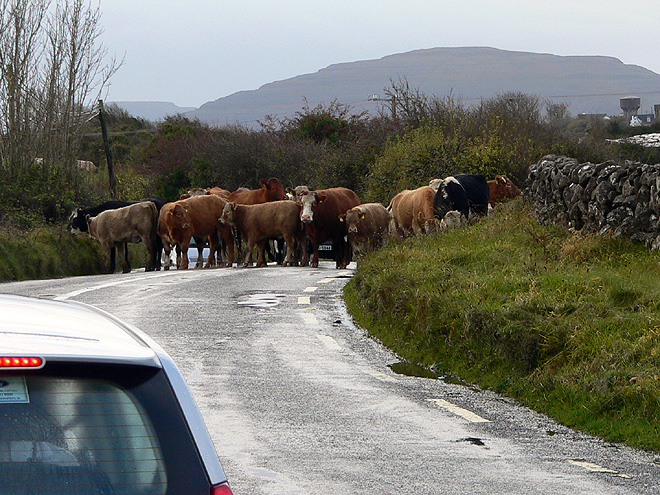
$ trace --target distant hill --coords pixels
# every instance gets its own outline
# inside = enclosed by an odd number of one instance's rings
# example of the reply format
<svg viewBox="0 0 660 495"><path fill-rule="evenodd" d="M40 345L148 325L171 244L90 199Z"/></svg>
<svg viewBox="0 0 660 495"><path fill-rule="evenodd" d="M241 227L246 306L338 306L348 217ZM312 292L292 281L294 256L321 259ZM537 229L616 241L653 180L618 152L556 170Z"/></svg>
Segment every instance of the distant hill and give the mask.
<svg viewBox="0 0 660 495"><path fill-rule="evenodd" d="M166 116L189 112L196 109L193 107L180 107L170 102L140 101L118 101L114 102L110 102L128 111L131 115L152 121L156 121L163 120Z"/></svg>
<svg viewBox="0 0 660 495"><path fill-rule="evenodd" d="M571 114L592 113L620 114L619 99L626 96L640 96L643 110L651 112L655 103L660 103L660 75L640 66L624 64L616 58L603 56L569 56L509 51L484 47L464 47L460 48L433 48L392 55L379 59L336 64L313 73L267 84L256 90L242 91L207 103L185 115L216 125L240 123L253 127L267 115L282 117L293 115L302 108L305 98L310 108L337 99L340 103L349 104L356 109L374 111L379 104L367 101L370 95L379 94L384 98L383 89L389 87L391 79L395 81L405 77L412 88L418 88L422 93L442 97L451 94L469 104L478 104L481 98L491 98L508 91L517 91L546 98L558 103L567 102Z"/></svg>

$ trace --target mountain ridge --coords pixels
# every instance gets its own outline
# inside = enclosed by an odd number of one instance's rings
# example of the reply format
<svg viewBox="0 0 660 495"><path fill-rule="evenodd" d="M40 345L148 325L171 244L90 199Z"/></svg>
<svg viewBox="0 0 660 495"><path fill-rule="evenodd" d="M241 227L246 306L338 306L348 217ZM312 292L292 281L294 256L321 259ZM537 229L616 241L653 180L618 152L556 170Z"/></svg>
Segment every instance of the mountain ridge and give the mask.
<svg viewBox="0 0 660 495"><path fill-rule="evenodd" d="M370 59L332 64L317 71L267 83L254 90L244 90L206 103L184 115L213 125L240 124L255 127L269 115L276 117L292 117L307 104L311 109L320 104L327 104L334 100L351 106L357 111L375 112L383 102L368 102L369 95L382 93L395 81L405 78L410 86L429 96L445 97L449 95L468 104L478 104L482 99L495 97L506 92L520 92L551 100L556 103L567 103L571 114L592 113L620 114L619 99L626 96L642 96L643 109L652 109L654 103L660 103L660 75L638 65L626 64L614 57L603 55L561 55L507 50L481 46L477 47L435 47L387 55L378 59Z"/></svg>

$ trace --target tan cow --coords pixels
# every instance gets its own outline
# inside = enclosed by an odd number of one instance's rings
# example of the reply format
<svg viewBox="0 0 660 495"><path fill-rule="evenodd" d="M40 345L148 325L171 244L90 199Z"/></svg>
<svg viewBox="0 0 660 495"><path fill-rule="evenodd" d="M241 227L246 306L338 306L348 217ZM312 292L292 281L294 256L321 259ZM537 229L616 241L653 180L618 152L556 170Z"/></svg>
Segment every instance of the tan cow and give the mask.
<svg viewBox="0 0 660 495"><path fill-rule="evenodd" d="M409 235L409 234L420 235L434 231L437 227L437 223L435 219L433 203L436 191L427 185L414 190L405 190L397 194L391 201L387 209L391 212L392 218L390 225L390 234L397 237Z"/></svg>
<svg viewBox="0 0 660 495"><path fill-rule="evenodd" d="M174 202L171 207L161 209L161 217L158 222L163 224L164 228L159 229L163 240L179 245L181 250L181 260L179 264L179 269L187 269L189 262L187 253L190 245L190 240L192 236L208 237L210 253L204 266L207 268L215 264L215 254L220 245L218 235L224 240L227 250L227 266L232 266L234 257L234 241L231 228L218 224L217 219L221 214L226 202L215 194L196 196Z"/></svg>
<svg viewBox="0 0 660 495"><path fill-rule="evenodd" d="M92 161L84 160L76 160L76 164L79 169L89 172L97 172L98 168Z"/></svg>
<svg viewBox="0 0 660 495"><path fill-rule="evenodd" d="M355 254L360 255L378 248L387 240L388 234L388 230L391 219L391 214L381 203L365 203L350 209L344 214L340 215L340 220L346 222L348 239Z"/></svg>
<svg viewBox="0 0 660 495"><path fill-rule="evenodd" d="M251 263L253 247L258 247L257 267L267 266L265 259L265 244L270 237L283 237L287 247L285 257L282 264L286 266L293 261L296 243L300 243L303 248L303 258L306 257L305 231L299 218L300 209L296 201L285 200L262 204L243 205L232 202L227 202L218 220L223 224L235 226L247 243L247 251L243 266L247 267Z"/></svg>
<svg viewBox="0 0 660 495"><path fill-rule="evenodd" d="M143 242L147 250L146 272L154 270L155 239L157 234L158 210L153 202L141 202L120 208L103 211L93 218L87 213L86 220L89 234L100 242L104 252L107 272L111 274L111 263L112 251L115 247L123 265L123 274L131 271L125 256L125 243L130 242L134 243Z"/></svg>

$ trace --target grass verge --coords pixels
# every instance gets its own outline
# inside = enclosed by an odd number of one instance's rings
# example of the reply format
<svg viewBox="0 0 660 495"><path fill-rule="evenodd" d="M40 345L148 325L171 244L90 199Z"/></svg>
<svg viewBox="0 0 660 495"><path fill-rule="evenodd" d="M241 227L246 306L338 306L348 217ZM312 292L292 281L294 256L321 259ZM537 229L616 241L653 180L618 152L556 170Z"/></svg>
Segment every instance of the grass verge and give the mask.
<svg viewBox="0 0 660 495"><path fill-rule="evenodd" d="M412 362L447 371L469 381L513 397L567 425L615 441L650 450L660 451L660 258L657 253L623 239L567 232L564 228L538 225L524 201L514 201L497 209L497 216L452 232L394 242L362 260L344 293L347 305L356 322L404 358Z"/></svg>
<svg viewBox="0 0 660 495"><path fill-rule="evenodd" d="M99 243L86 234L75 236L65 231L62 227L44 226L30 231L4 230L0 235L0 281L13 281L33 279L40 279L104 273L104 257ZM129 251L132 267L144 266L147 251L141 244L130 244Z"/></svg>

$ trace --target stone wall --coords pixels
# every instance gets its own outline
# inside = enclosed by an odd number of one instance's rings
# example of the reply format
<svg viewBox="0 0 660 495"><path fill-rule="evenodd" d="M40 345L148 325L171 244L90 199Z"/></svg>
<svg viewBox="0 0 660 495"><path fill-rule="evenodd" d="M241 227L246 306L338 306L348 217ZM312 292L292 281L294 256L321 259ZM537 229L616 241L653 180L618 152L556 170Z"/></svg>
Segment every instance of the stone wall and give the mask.
<svg viewBox="0 0 660 495"><path fill-rule="evenodd" d="M620 166L610 161L599 164L586 163L580 164L574 159L563 156L547 155L530 168L525 193L533 202L540 221L559 223L571 228L588 232L611 233L616 236L623 236L644 243L652 249L660 249L660 164L652 165L628 162Z"/></svg>

